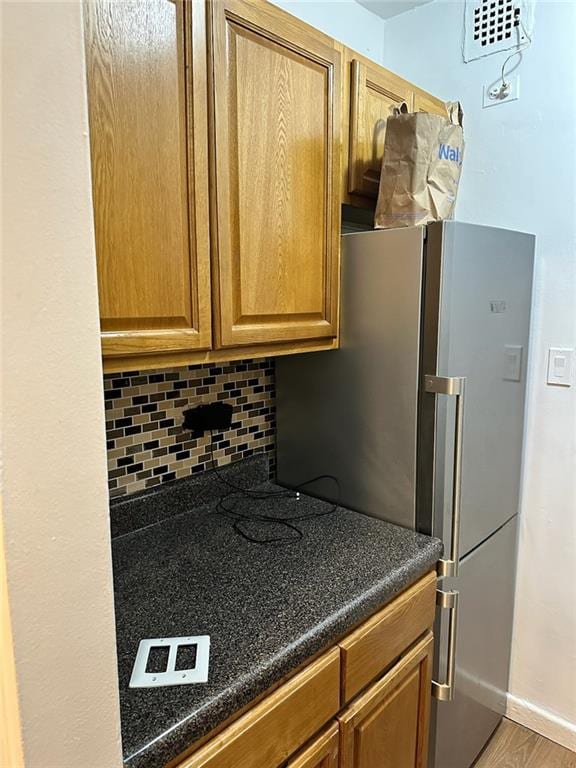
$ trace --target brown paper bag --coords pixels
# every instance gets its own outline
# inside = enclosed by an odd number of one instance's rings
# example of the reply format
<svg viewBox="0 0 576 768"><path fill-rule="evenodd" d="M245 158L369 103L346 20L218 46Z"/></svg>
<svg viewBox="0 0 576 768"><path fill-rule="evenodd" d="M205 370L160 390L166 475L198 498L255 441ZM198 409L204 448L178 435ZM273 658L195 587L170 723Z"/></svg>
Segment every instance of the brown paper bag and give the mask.
<svg viewBox="0 0 576 768"><path fill-rule="evenodd" d="M461 171L464 146L462 123L462 109L458 102L447 103L448 117L424 113L409 113L405 104L400 105L387 120L384 150L375 219L375 228L414 226L449 218L453 215Z"/></svg>

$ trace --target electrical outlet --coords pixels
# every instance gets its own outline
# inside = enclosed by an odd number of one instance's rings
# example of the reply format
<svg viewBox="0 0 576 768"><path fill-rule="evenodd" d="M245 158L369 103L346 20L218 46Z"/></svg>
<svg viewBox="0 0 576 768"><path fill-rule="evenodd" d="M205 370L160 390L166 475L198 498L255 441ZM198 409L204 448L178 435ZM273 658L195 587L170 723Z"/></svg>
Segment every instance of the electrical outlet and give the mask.
<svg viewBox="0 0 576 768"><path fill-rule="evenodd" d="M484 86L483 93L483 108L491 107L519 99L519 75L506 75L506 86L504 86L500 78L494 82Z"/></svg>

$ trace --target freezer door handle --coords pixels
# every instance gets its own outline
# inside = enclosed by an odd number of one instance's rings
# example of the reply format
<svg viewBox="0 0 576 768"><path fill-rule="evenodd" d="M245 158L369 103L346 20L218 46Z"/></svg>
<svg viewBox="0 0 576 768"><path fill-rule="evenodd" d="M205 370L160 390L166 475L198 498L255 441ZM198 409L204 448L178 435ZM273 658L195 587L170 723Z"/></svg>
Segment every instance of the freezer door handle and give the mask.
<svg viewBox="0 0 576 768"><path fill-rule="evenodd" d="M458 572L461 512L462 459L464 414L466 377L443 377L431 375L425 375L425 391L437 395L442 394L456 397L454 451L452 489L452 526L449 557L438 561L438 573L439 577L456 576Z"/></svg>
<svg viewBox="0 0 576 768"><path fill-rule="evenodd" d="M450 613L448 633L448 642L446 672L446 683L440 683L432 680L432 695L437 699L445 702L452 701L454 697L457 634L458 618L459 592L455 590L447 591L437 590L436 597L436 603L440 608L449 609Z"/></svg>

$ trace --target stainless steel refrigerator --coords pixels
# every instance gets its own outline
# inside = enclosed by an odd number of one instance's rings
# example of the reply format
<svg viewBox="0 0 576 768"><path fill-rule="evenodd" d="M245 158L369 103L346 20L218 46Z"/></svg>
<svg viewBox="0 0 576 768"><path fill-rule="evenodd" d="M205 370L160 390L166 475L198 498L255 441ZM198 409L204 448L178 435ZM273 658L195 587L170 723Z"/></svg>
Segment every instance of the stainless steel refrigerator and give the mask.
<svg viewBox="0 0 576 768"><path fill-rule="evenodd" d="M436 768L469 768L504 714L510 662L519 499L533 267L534 237L528 234L450 221L422 227L353 233L342 235L341 349L334 351L283 358L277 360L278 481L292 486L319 474L335 474L340 480L342 505L442 538L446 544L438 595L437 644L430 765ZM316 485L317 495L334 500L333 487Z"/></svg>

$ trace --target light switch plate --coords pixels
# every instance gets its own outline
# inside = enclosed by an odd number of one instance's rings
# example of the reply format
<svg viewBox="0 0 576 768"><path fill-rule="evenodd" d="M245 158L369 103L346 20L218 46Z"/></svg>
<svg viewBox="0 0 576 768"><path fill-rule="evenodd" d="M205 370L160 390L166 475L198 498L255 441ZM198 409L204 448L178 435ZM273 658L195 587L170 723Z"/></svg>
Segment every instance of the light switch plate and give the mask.
<svg viewBox="0 0 576 768"><path fill-rule="evenodd" d="M547 381L549 385L565 386L570 387L572 384L572 376L574 349L568 348L549 348L548 360Z"/></svg>
<svg viewBox="0 0 576 768"><path fill-rule="evenodd" d="M519 345L506 345L505 349L504 380L511 381L521 381L523 347Z"/></svg>

